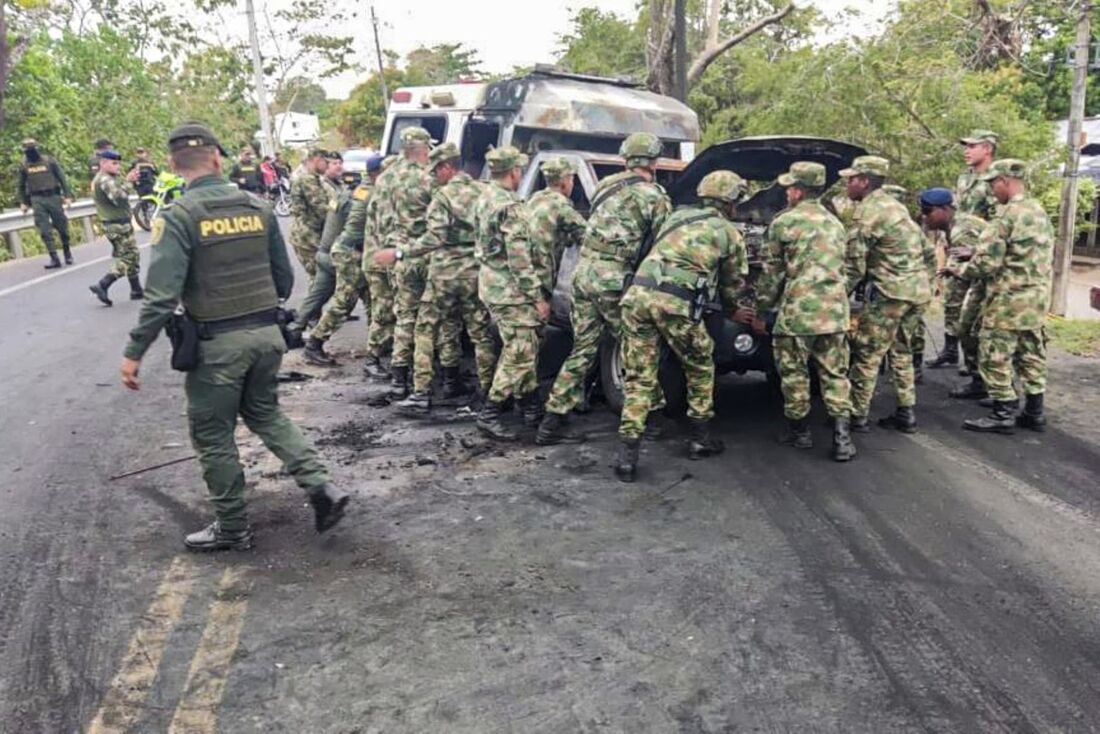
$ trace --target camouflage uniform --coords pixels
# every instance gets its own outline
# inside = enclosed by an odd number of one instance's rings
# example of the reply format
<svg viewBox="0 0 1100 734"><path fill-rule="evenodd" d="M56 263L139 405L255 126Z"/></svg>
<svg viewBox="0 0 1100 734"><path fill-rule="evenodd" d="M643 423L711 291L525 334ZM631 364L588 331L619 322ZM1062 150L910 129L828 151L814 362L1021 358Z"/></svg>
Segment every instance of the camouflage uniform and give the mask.
<svg viewBox="0 0 1100 734"><path fill-rule="evenodd" d="M981 312L985 301L987 289L986 281L978 279L965 280L958 278L960 282L968 283L968 287L955 331L963 351L965 365L976 370L979 336L981 325ZM975 215L957 211L948 236L948 248L968 248L975 250L987 223ZM963 268L966 264L952 257L949 261L949 266Z"/></svg>
<svg viewBox="0 0 1100 734"><path fill-rule="evenodd" d="M701 206L681 208L666 218L652 250L639 267L634 282L622 299L622 349L625 373L624 398L618 435L625 440L637 440L642 437L649 413L662 407L663 398L658 381L661 341L665 342L678 357L687 381L688 416L697 421L708 421L713 417L714 365L714 344L703 322L692 318L692 303L683 297L659 290L661 285L671 285L688 292L694 291L699 280L705 280L710 293L717 291L730 314L736 307L738 294L748 272L747 256L742 235L712 202L704 200Z"/></svg>
<svg viewBox="0 0 1100 734"><path fill-rule="evenodd" d="M329 339L346 321L360 299L369 307L369 299L362 267L363 222L367 205L371 195L371 185L361 183L353 192L341 191L332 201L334 213L344 210L343 222L329 252L336 279L333 294L311 336L323 342ZM330 234L335 225L326 228Z"/></svg>
<svg viewBox="0 0 1100 734"><path fill-rule="evenodd" d="M1054 235L1050 220L1039 202L1021 193L1010 199L993 222L984 229L974 256L961 271L967 279L987 278L988 293L982 315L978 368L993 401L1012 402L1017 398L1013 385L1013 355L1017 354L1017 366L1025 394L1032 396L1045 394L1047 368L1044 324L1049 304ZM1017 161L998 161L985 176L1022 176L1023 164Z"/></svg>
<svg viewBox="0 0 1100 734"><path fill-rule="evenodd" d="M915 382L921 382L921 364L925 347L925 325L923 315L909 314L899 325L897 337L888 354L891 361L897 358L899 350L909 352L914 365ZM926 233L922 232L923 260L928 271L930 290L934 289L937 265L935 241ZM897 185L883 185L883 190L905 206L908 192L904 187Z"/></svg>
<svg viewBox="0 0 1100 734"><path fill-rule="evenodd" d="M290 230L290 243L303 267L312 281L316 272L315 256L318 251L328 209L330 190L321 175L302 169L294 175L291 185L290 206L293 219Z"/></svg>
<svg viewBox="0 0 1100 734"><path fill-rule="evenodd" d="M853 290L860 281L866 280L868 299L860 318L852 347L851 384L851 413L857 420L867 416L877 380L878 368L886 354L895 343L901 323L907 318L918 322L931 295L924 257L925 244L922 234L905 207L879 188L867 195L860 204L858 220L849 235L847 262L848 288ZM898 344L890 364L890 371L897 394L898 408L908 409L916 404L916 395L912 357L907 345ZM841 173L845 176L866 174L885 177L890 164L884 159L864 155Z"/></svg>
<svg viewBox="0 0 1100 734"><path fill-rule="evenodd" d="M367 351L369 358L379 359L392 349L394 324L395 320L394 297L391 269L373 263L373 255L380 249L382 237L379 222L381 203L378 195L369 197L360 220L354 210L349 216L349 224L357 223L363 235L363 248L362 269L366 280L370 315ZM376 192L381 175L374 187Z"/></svg>
<svg viewBox="0 0 1100 734"><path fill-rule="evenodd" d="M597 356L600 339L605 330L617 340L622 330L620 304L625 277L633 272L637 255L646 238L659 231L671 210L671 202L661 185L643 180L630 170L605 178L598 186L592 200L598 204L590 215L573 278L573 300L571 313L573 347L556 378L546 405L547 412L559 415L567 414L583 399L585 382ZM603 199L605 192L624 181L631 181Z"/></svg>
<svg viewBox="0 0 1100 734"><path fill-rule="evenodd" d="M532 195L527 202L532 250L536 268L540 275L544 296L548 301L552 297L563 253L566 248L579 244L586 228L586 221L575 209L572 202L560 192L549 187ZM552 158L542 163L541 170L548 183L560 181L562 177L576 174L571 164L563 158Z"/></svg>
<svg viewBox="0 0 1100 734"><path fill-rule="evenodd" d="M458 369L461 358L456 335L441 330L463 323L474 345L478 377L483 393L487 393L492 384L496 362L496 347L491 335L489 313L478 297L478 263L474 255L474 209L485 186L460 171L434 193L427 211L427 225L424 235L404 254L406 258L428 259L427 280L415 323L414 392L423 394L429 391L434 374L435 343L442 333L439 360L444 369ZM451 160L460 154L454 144L445 144L432 153L434 158L445 155Z"/></svg>
<svg viewBox="0 0 1100 734"><path fill-rule="evenodd" d="M845 272L846 233L843 226L817 199L805 199L774 219L765 236L764 269L757 284L757 312L778 311L773 332L773 348L781 380L787 419L798 421L809 413L811 400L808 360L812 357L817 364L824 402L830 416L847 418L849 414L849 349L846 337L850 319ZM825 173L823 166L820 172L820 185L824 185Z"/></svg>
<svg viewBox="0 0 1100 734"><path fill-rule="evenodd" d="M132 191L124 179L117 175L110 175L100 170L92 183L93 198L96 202L104 232L112 247L113 262L109 272L117 278L137 276L140 268L140 257L133 230L129 201Z"/></svg>

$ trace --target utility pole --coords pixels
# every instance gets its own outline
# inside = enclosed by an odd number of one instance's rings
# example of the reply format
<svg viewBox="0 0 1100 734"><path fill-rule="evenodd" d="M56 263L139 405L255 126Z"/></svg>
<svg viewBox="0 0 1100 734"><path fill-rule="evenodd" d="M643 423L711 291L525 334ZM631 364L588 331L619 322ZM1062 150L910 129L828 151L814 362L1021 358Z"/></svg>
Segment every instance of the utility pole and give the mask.
<svg viewBox="0 0 1100 734"><path fill-rule="evenodd" d="M674 0L674 61L673 65L674 73L675 97L682 102L686 102L687 94L687 86L686 75L687 71L686 30L685 10L686 0Z"/></svg>
<svg viewBox="0 0 1100 734"><path fill-rule="evenodd" d="M1063 317L1067 311L1077 205L1078 174L1085 103L1087 76L1090 59L1090 16L1092 8L1091 0L1081 0L1075 49L1074 70L1067 138L1069 153L1064 172L1064 179L1054 257L1053 274L1052 312Z"/></svg>
<svg viewBox="0 0 1100 734"><path fill-rule="evenodd" d="M261 130L261 156L274 155L276 146L272 134L270 115L267 104L263 70L258 38L253 0L245 0L247 18L254 76L254 90L258 104Z"/></svg>
<svg viewBox="0 0 1100 734"><path fill-rule="evenodd" d="M379 40L378 25L378 20L374 10L374 6L372 4L370 10L379 71L379 77L384 106L384 110L388 112L388 108L390 99L384 74L384 64Z"/></svg>

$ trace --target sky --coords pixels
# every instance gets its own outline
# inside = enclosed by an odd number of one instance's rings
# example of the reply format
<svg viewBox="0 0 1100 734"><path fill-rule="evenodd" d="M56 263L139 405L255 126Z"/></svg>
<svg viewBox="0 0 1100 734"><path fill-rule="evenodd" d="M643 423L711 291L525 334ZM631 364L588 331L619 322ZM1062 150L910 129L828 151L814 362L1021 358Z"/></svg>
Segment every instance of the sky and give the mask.
<svg viewBox="0 0 1100 734"><path fill-rule="evenodd" d="M572 13L579 8L592 6L627 17L635 15L638 0L418 0L377 0L373 4L380 21L380 38L382 46L403 56L418 46L460 42L478 51L484 70L488 72L508 72L514 67L554 61L559 35L567 31ZM837 17L846 7L860 11L861 19L847 29L858 35L870 28L896 5L896 0L799 0L800 5L813 4L830 17ZM356 83L376 68L373 41L368 32L360 34L358 62L364 70L323 81L330 98L345 98ZM365 17L371 0L363 0L361 17Z"/></svg>

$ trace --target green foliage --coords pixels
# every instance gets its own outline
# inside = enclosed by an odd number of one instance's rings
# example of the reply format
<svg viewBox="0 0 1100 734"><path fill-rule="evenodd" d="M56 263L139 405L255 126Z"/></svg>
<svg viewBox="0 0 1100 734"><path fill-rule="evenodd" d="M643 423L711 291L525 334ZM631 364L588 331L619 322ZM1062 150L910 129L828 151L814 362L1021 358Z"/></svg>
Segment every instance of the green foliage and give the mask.
<svg viewBox="0 0 1100 734"><path fill-rule="evenodd" d="M480 64L476 50L464 48L463 44L440 44L430 47L420 47L410 52L406 57L405 78L404 85L426 85L455 83L460 80L479 79L482 75L478 68Z"/></svg>
<svg viewBox="0 0 1100 734"><path fill-rule="evenodd" d="M646 75L645 46L645 31L640 22L631 22L611 13L591 6L575 11L571 19L572 29L558 36L560 52L558 63L568 70L578 73L608 76L622 76L643 80Z"/></svg>
<svg viewBox="0 0 1100 734"><path fill-rule="evenodd" d="M302 76L296 76L287 80L277 91L271 105L272 114L289 111L303 113L317 113L326 104L327 96L323 87L311 78Z"/></svg>

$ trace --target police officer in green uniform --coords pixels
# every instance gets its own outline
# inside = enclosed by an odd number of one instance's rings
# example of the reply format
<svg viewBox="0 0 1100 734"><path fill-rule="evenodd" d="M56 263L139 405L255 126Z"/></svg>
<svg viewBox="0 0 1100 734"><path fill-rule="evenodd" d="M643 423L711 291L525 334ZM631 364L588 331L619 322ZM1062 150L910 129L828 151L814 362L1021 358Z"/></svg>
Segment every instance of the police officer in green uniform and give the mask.
<svg viewBox="0 0 1100 734"><path fill-rule="evenodd" d="M67 218L63 209L72 201L72 191L62 170L56 160L40 151L36 140L28 138L22 141L24 161L19 170L18 191L23 214L33 209L35 225L49 253L50 261L44 268L52 270L61 266L54 244L53 228L57 229L60 236L66 264L72 264L71 245Z"/></svg>
<svg viewBox="0 0 1100 734"><path fill-rule="evenodd" d="M236 184L242 190L257 194L263 194L265 190L261 171L259 165L255 162L253 149L246 147L240 151L239 160L230 170L229 178L231 182Z"/></svg>
<svg viewBox="0 0 1100 734"><path fill-rule="evenodd" d="M350 497L329 483L329 475L314 449L279 408L276 377L286 345L277 325L279 302L291 294L293 275L280 230L269 206L226 182L222 175L224 151L209 127L187 122L171 132L168 141L172 169L186 180L187 193L164 210L153 226L151 264L146 286L147 293L136 328L132 330L121 367L122 383L137 391L140 360L180 304L197 323L201 335L199 365L187 373L185 383L191 439L198 454L217 519L209 526L185 537L185 547L196 551L248 549L254 539L245 514L244 476L234 439L238 415L280 460L311 501L318 533L333 527L342 516Z"/></svg>

